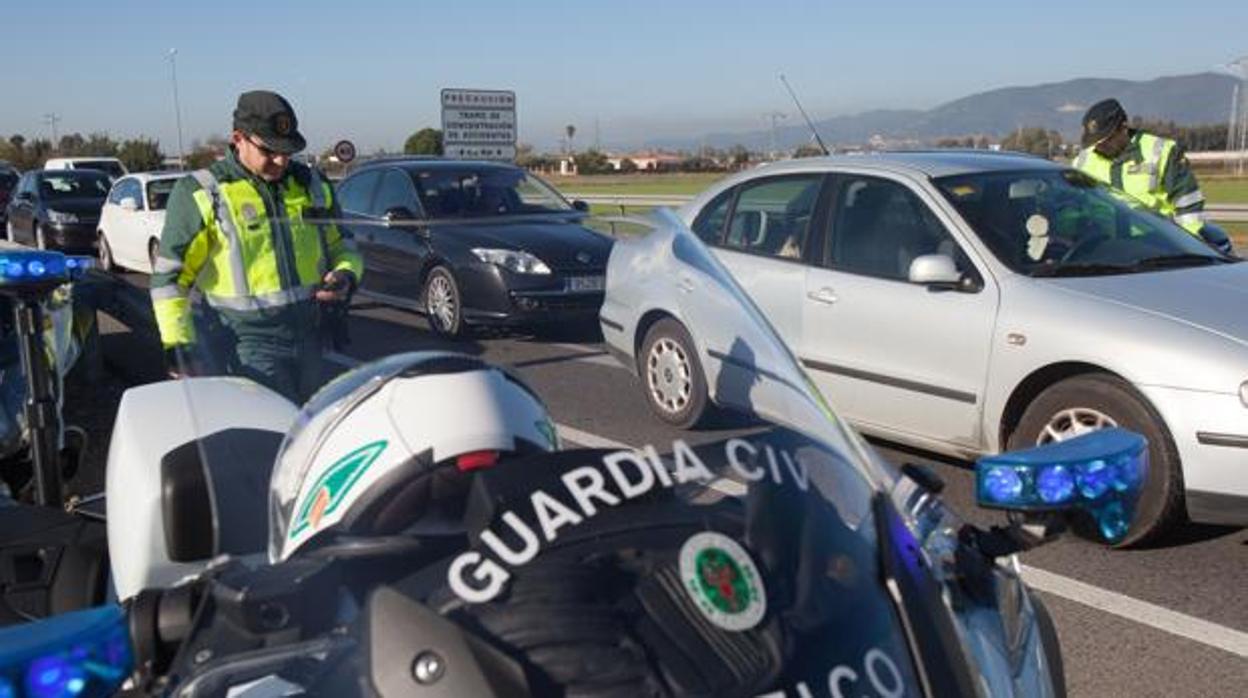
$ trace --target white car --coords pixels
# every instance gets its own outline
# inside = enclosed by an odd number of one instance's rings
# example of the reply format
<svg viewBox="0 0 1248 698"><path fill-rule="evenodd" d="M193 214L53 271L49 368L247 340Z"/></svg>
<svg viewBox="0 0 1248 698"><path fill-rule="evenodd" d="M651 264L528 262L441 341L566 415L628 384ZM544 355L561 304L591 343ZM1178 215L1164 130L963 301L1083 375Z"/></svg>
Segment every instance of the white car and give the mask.
<svg viewBox="0 0 1248 698"><path fill-rule="evenodd" d="M172 172L168 173L140 173L123 177L114 184L103 207L99 223L97 249L101 268L107 270L118 267L150 273L158 249L160 236L164 224L166 203L175 184L186 173Z"/></svg>
<svg viewBox="0 0 1248 698"><path fill-rule="evenodd" d="M51 158L46 161L43 169L54 170L78 170L87 169L105 172L113 182L127 175L128 171L124 165L117 157L67 157L65 158Z"/></svg>
<svg viewBox="0 0 1248 698"><path fill-rule="evenodd" d="M1248 263L1223 255L1170 222L1132 207L1084 175L1041 159L1005 154L947 151L801 159L757 168L717 183L677 214L713 250L800 359L815 384L861 432L963 459L1060 441L1103 427L1120 426L1144 435L1150 443L1150 471L1127 544L1144 542L1180 520L1248 525ZM677 321L660 323L665 309L643 308L632 298L613 298L610 271L601 319L605 341L641 375L652 410L668 423L688 428L723 397L693 359L699 338ZM655 270L655 284L668 272Z"/></svg>

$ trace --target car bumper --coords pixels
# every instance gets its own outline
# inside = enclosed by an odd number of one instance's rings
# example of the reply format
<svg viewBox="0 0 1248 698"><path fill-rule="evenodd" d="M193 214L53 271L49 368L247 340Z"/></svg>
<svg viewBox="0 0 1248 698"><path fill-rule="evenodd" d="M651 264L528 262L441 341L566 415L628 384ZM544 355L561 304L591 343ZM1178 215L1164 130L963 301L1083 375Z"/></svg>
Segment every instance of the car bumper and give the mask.
<svg viewBox="0 0 1248 698"><path fill-rule="evenodd" d="M596 319L605 294L600 290L582 291L570 289L569 275L522 275L503 272L496 267L489 265L484 268L475 268L463 271L459 279L463 299L464 319L471 324L481 324L511 326ZM588 270L576 276L602 276L602 270Z"/></svg>
<svg viewBox="0 0 1248 698"><path fill-rule="evenodd" d="M1160 413L1168 426L1181 459L1189 517L1195 521L1210 523L1248 524L1248 408L1241 403L1237 395L1145 386L1142 391Z"/></svg>
<svg viewBox="0 0 1248 698"><path fill-rule="evenodd" d="M81 222L80 223L58 224L47 224L43 227L46 244L57 249L72 252L93 253L96 241L97 222Z"/></svg>

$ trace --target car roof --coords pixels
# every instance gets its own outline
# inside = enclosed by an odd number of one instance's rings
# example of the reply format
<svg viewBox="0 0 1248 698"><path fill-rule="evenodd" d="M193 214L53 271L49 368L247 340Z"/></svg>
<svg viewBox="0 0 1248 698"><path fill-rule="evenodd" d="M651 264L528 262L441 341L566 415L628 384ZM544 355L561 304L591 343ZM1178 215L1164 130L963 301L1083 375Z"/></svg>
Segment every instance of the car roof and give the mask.
<svg viewBox="0 0 1248 698"><path fill-rule="evenodd" d="M1062 169L1068 166L1041 157L1012 152L964 149L938 149L909 151L885 151L795 159L767 164L749 171L752 178L765 170L772 173L870 169L930 178L985 172L1012 171L1034 169Z"/></svg>
<svg viewBox="0 0 1248 698"><path fill-rule="evenodd" d="M48 158L44 163L67 163L90 162L102 161L117 162L121 162L119 158L111 156L75 156L73 157L60 157Z"/></svg>
<svg viewBox="0 0 1248 698"><path fill-rule="evenodd" d="M353 169L352 174L366 170L384 166L397 167L410 171L451 171L495 169L500 170L509 170L520 169L515 164L482 160L463 160L438 157L409 156L407 157L380 158L363 162Z"/></svg>
<svg viewBox="0 0 1248 698"><path fill-rule="evenodd" d="M136 179L144 183L154 181L169 179L178 179L189 174L183 171L159 171L157 172L140 172L127 174L122 179L129 178Z"/></svg>

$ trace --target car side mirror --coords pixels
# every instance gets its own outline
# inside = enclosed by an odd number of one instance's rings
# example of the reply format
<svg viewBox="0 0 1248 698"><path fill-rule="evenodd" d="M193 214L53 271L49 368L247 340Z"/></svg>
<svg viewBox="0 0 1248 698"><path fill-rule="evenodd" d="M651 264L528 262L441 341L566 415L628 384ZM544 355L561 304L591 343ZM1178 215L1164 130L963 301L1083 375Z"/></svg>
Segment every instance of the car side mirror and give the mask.
<svg viewBox="0 0 1248 698"><path fill-rule="evenodd" d="M928 254L914 258L911 262L908 273L909 282L919 285L923 285L935 290L953 290L965 292L973 292L979 290L979 285L972 276L964 274L958 269L952 257L942 254Z"/></svg>
<svg viewBox="0 0 1248 698"><path fill-rule="evenodd" d="M588 213L590 211L590 207L588 203L582 200L577 199L572 202L572 206L575 210Z"/></svg>
<svg viewBox="0 0 1248 698"><path fill-rule="evenodd" d="M398 206L386 210L382 217L383 221L388 225L397 222L414 220L416 216L411 210L403 206Z"/></svg>
<svg viewBox="0 0 1248 698"><path fill-rule="evenodd" d="M136 211L138 207L137 201L132 197L125 197L120 200L119 205L123 210L130 211Z"/></svg>
<svg viewBox="0 0 1248 698"><path fill-rule="evenodd" d="M1103 541L1112 544L1122 541L1129 530L1148 469L1147 439L1140 435L1118 427L1096 431L1057 443L982 458L976 464L976 499L980 507L1006 510L1039 520L1056 516L1083 518Z"/></svg>

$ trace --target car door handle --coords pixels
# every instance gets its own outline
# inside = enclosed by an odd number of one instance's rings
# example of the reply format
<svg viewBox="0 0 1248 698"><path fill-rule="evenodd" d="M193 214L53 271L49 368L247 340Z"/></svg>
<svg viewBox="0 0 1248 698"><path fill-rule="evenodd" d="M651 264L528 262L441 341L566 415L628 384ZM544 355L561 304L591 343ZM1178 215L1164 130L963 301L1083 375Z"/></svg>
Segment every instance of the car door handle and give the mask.
<svg viewBox="0 0 1248 698"><path fill-rule="evenodd" d="M820 303L829 304L833 304L837 302L838 298L834 291L828 287L823 287L814 291L807 291L807 297L812 300Z"/></svg>
<svg viewBox="0 0 1248 698"><path fill-rule="evenodd" d="M679 279L676 286L682 291L688 293L692 292L694 289L694 284L692 278L687 276L684 276Z"/></svg>

